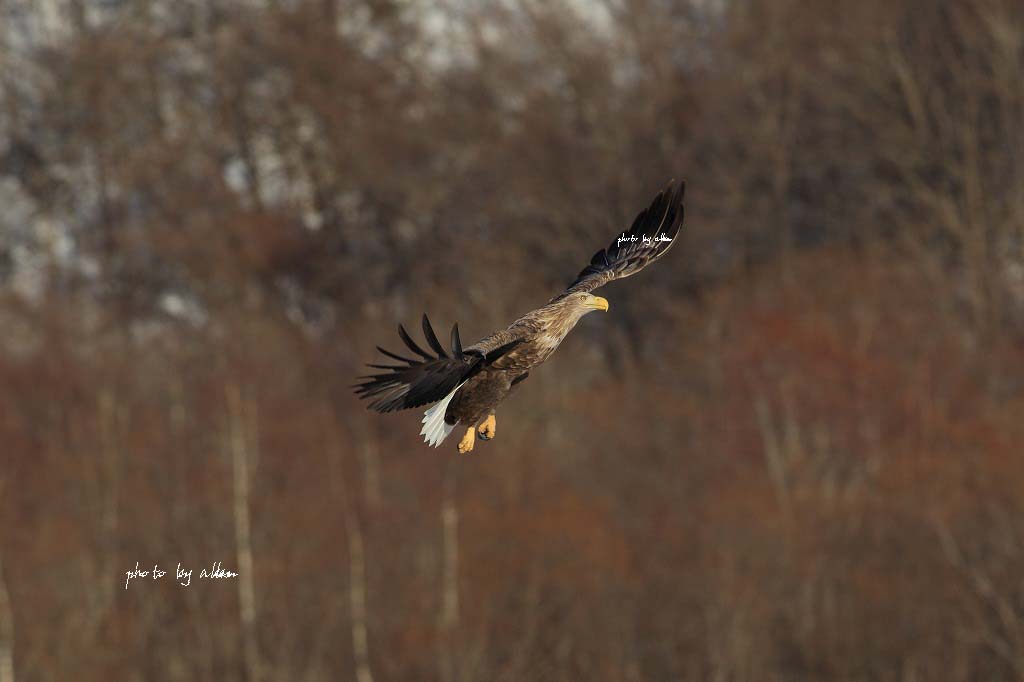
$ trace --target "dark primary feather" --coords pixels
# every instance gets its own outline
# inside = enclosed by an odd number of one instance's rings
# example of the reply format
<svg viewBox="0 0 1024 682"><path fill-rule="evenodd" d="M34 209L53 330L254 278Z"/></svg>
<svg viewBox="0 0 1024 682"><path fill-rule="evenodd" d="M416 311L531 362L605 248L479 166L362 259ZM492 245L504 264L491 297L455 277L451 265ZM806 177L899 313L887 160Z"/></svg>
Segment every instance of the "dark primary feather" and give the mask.
<svg viewBox="0 0 1024 682"><path fill-rule="evenodd" d="M399 334L402 339L410 350L427 360L433 360L434 358L419 347L412 339L401 324L399 324ZM426 328L430 324L426 321L426 317L424 314L424 327Z"/></svg>
<svg viewBox="0 0 1024 682"><path fill-rule="evenodd" d="M461 356L463 352L457 323L453 327L451 334L451 342L452 350L456 357Z"/></svg>
<svg viewBox="0 0 1024 682"><path fill-rule="evenodd" d="M685 189L685 180L674 189L672 183L656 197L650 206L638 214L629 231L617 236L608 247L597 252L592 258L590 264L583 269L565 291L553 300L557 300L572 293L591 292L613 280L630 276L664 255L674 243L684 216L683 202ZM663 235L669 241L654 241ZM642 240L645 236L652 240L646 243ZM626 238L620 245L620 237Z"/></svg>

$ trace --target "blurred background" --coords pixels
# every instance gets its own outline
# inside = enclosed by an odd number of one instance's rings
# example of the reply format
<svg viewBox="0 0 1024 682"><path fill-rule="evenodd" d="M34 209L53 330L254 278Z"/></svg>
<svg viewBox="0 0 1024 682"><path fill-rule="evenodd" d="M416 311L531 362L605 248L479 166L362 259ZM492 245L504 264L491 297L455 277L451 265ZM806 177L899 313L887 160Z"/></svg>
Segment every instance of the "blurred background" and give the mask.
<svg viewBox="0 0 1024 682"><path fill-rule="evenodd" d="M1024 4L1014 0L799 2L795 0L505 0L494 2L402 0L0 0L0 682L47 680L497 680L1012 680L1024 677ZM687 178L687 220L679 245L653 268L604 290L612 311L585 318L552 359L498 411L498 437L467 456L421 443L419 410L385 416L367 412L348 387L379 344L397 350L396 323L415 328L424 310L443 331L457 321L467 344L547 301L672 178ZM171 571L169 579L124 582L135 563ZM239 579L198 580L198 571L219 561ZM173 580L176 563L196 571L188 588Z"/></svg>

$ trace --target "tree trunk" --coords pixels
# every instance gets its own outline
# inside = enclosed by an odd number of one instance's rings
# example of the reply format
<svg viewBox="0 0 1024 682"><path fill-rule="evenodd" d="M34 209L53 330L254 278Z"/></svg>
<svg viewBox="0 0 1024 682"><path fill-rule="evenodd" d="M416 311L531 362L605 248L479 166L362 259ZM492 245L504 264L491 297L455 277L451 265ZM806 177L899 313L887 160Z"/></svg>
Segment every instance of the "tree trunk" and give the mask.
<svg viewBox="0 0 1024 682"><path fill-rule="evenodd" d="M0 682L14 682L15 678L13 657L14 647L14 620L2 564L0 559Z"/></svg>
<svg viewBox="0 0 1024 682"><path fill-rule="evenodd" d="M366 598L365 555L361 528L354 514L348 513L345 520L349 554L350 568L349 594L350 596L351 630L357 682L374 682L369 659Z"/></svg>
<svg viewBox="0 0 1024 682"><path fill-rule="evenodd" d="M456 665L452 643L459 620L458 555L458 511L456 501L456 481L457 467L450 463L446 467L444 477L444 490L441 511L442 539L442 596L439 620L440 632L439 670L441 681L452 682L457 678Z"/></svg>
<svg viewBox="0 0 1024 682"><path fill-rule="evenodd" d="M240 389L235 383L225 387L229 419L229 441L232 460L234 515L236 543L236 560L239 568L238 591L243 652L244 678L249 682L257 682L262 679L262 674L256 632L256 614L249 496L250 492L250 475L249 470L250 456L247 438L246 416Z"/></svg>
<svg viewBox="0 0 1024 682"><path fill-rule="evenodd" d="M329 438L331 476L334 490L339 500L345 524L349 564L349 603L350 625L356 682L374 682L369 652L369 646L366 567L367 563L363 534L357 502L348 493L353 487L346 484L346 475L341 450L338 446L332 421L329 417L326 421ZM363 451L365 460L367 449L373 446L364 440L355 447Z"/></svg>

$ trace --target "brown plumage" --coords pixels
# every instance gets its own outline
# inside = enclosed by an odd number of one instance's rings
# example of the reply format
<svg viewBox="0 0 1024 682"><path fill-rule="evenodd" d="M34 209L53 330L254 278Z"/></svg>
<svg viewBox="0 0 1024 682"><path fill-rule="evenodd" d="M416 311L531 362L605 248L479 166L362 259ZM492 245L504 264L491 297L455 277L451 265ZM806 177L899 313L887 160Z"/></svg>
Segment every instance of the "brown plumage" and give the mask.
<svg viewBox="0 0 1024 682"><path fill-rule="evenodd" d="M468 428L458 447L460 452L472 450L477 432L484 440L493 437L495 430L494 410L527 375L550 356L583 315L594 310L608 310L608 302L590 292L613 280L630 276L664 255L673 244L683 221L684 182L673 189L672 184L656 197L650 206L638 215L629 231L615 238L610 246L597 252L569 286L545 305L522 316L505 329L497 331L466 348L462 347L457 324L452 328L450 353L443 348L425 314L422 321L424 337L432 353L422 349L399 324L399 335L416 359L377 349L397 364L370 364L383 372L362 377L363 382L355 386L357 395L370 400L369 407L382 413L436 403L425 414L421 433L429 444L436 446L459 424Z"/></svg>

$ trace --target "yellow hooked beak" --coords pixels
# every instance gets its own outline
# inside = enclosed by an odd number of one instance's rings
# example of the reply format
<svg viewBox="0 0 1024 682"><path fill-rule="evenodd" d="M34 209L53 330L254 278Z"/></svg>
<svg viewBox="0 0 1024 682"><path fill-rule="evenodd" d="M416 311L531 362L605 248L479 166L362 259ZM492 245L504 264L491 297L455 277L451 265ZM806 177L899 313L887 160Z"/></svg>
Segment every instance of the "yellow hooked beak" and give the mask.
<svg viewBox="0 0 1024 682"><path fill-rule="evenodd" d="M605 298L601 297L595 296L591 302L591 306L596 310L607 311L609 310L609 302Z"/></svg>

